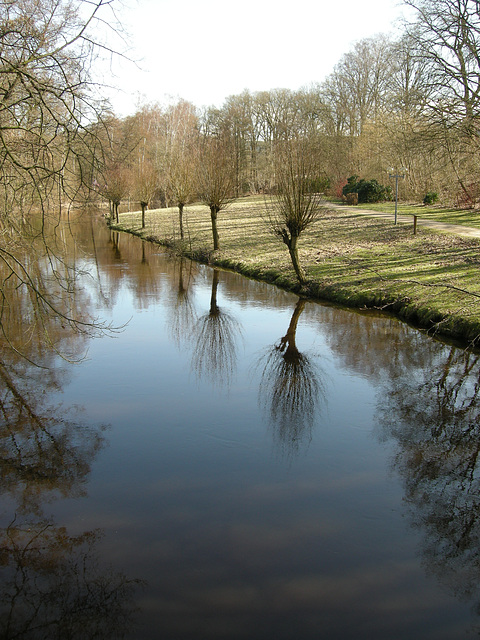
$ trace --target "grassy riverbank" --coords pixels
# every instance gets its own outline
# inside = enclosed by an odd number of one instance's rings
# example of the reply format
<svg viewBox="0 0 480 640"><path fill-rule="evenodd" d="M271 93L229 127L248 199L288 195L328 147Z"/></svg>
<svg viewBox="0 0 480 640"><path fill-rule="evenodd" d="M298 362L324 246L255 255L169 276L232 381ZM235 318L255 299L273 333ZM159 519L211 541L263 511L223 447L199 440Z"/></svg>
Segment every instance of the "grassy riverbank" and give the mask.
<svg viewBox="0 0 480 640"><path fill-rule="evenodd" d="M189 206L185 213L185 242L179 242L178 208L147 211L145 229L141 228L140 212L120 214L119 224L111 225L116 229L136 234L148 240L174 247L192 258L237 271L251 277L267 281L306 296L330 301L356 308L376 308L390 311L402 318L433 333L471 343L480 342L480 241L420 229L414 236L412 224L399 223L395 226L391 221L357 214L354 207L344 210L325 211L320 221L300 237L300 257L309 281L309 285L300 291L285 245L269 233L263 221L264 202L262 196L237 200L227 209L219 213L218 222L221 249L213 253L209 209L202 205Z"/></svg>

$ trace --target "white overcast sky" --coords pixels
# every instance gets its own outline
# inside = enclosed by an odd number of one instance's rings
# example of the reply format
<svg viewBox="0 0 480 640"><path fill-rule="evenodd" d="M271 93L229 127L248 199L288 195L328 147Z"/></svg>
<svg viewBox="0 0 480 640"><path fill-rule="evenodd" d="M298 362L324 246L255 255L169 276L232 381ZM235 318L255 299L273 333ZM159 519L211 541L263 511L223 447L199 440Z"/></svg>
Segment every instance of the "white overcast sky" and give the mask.
<svg viewBox="0 0 480 640"><path fill-rule="evenodd" d="M400 26L400 19L405 10L399 0L234 0L124 0L119 16L129 33L130 56L139 62L137 66L124 60L115 62L108 74L108 82L122 90L108 92L114 110L120 117L133 113L137 104L153 102L164 103L182 98L199 107L212 105L220 107L228 96L238 94L247 89L253 92L278 88L298 89L321 81L330 73L343 54L349 51L356 41L380 33L394 33Z"/></svg>

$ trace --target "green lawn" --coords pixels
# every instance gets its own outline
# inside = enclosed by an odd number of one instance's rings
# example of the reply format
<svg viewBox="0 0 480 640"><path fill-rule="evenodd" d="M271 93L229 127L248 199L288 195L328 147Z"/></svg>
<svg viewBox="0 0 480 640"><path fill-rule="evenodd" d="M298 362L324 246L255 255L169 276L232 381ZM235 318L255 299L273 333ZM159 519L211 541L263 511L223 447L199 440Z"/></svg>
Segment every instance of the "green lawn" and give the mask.
<svg viewBox="0 0 480 640"><path fill-rule="evenodd" d="M269 233L263 219L265 205L262 196L239 199L219 214L218 221L221 249L213 253L209 209L201 205L189 206L185 213L186 239L179 243L177 208L163 209L147 212L145 229L141 229L141 213L123 213L116 228L137 234L147 239L170 245L192 257L241 272L251 277L265 280L306 295L358 308L374 308L388 310L432 332L470 342L480 339L480 241L420 229L414 237L411 223L393 225L391 221L378 217L358 216L353 208L325 211L318 222L300 237L300 257L310 284L300 292L285 245Z"/></svg>

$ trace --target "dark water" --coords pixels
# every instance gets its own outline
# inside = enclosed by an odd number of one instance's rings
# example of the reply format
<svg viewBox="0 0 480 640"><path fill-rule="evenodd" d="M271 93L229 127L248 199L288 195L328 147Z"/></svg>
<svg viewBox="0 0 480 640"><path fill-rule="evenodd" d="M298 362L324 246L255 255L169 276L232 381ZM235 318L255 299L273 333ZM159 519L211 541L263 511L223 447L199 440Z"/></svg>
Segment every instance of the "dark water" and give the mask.
<svg viewBox="0 0 480 640"><path fill-rule="evenodd" d="M15 362L2 378L2 547L0 557L3 638L120 638L181 640L224 639L455 639L477 635L480 628L479 421L479 357L433 340L388 317L364 315L306 301L262 283L165 256L162 249L132 237L86 226L80 233L76 261L91 273L80 281L79 303L90 313L124 328L113 337L68 339L66 344L78 355L88 350L86 360L74 365L50 356L50 370Z"/></svg>

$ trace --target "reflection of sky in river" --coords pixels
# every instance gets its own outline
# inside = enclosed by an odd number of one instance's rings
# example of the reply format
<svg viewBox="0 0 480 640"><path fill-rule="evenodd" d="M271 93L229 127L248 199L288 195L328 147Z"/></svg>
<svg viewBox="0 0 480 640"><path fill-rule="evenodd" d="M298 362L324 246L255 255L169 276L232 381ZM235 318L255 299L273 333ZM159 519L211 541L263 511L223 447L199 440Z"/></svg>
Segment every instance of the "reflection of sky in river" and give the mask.
<svg viewBox="0 0 480 640"><path fill-rule="evenodd" d="M296 347L310 356L322 381L325 398L318 406L311 433L290 457L279 450L257 400L261 372L253 366L261 352L285 336L298 297L277 291L269 304L266 287L263 304L236 299L221 273L215 302L242 325L235 347L236 369L227 389L198 378L192 370L192 348L186 335L182 348L172 340L168 330L175 293L158 274L159 295L144 303L140 312L130 285L117 288L114 311L106 316L116 324L129 323L117 337L92 340L87 360L75 368L72 383L63 389L62 402L83 405L91 422L109 422L108 443L93 465L86 498L57 504L58 517L73 529L104 528L103 559L149 582L141 599L146 629L139 637L230 638L460 638L467 624L464 608L427 573L418 558L420 532L410 529L404 515L402 487L391 468L392 444L378 442L373 429L380 379L344 366L331 347L332 337L323 330L324 307L310 304L297 324ZM193 296L197 318L209 311L212 292L210 269L202 269Z"/></svg>

